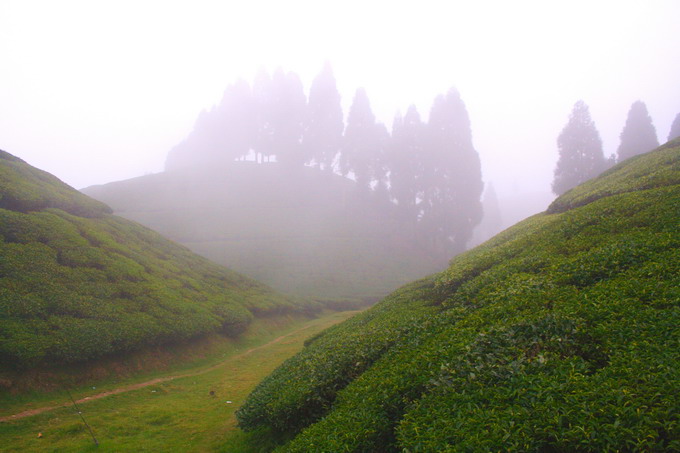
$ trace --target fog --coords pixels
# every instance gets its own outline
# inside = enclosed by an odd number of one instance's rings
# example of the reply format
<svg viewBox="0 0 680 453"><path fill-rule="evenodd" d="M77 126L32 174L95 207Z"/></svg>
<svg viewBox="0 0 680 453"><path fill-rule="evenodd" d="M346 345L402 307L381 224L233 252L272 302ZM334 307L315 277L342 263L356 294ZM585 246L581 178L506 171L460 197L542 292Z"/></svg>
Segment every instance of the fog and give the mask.
<svg viewBox="0 0 680 453"><path fill-rule="evenodd" d="M377 118L389 127L395 114L414 104L425 121L435 96L456 87L470 116L474 145L481 159L483 181L492 182L499 200L508 206L521 200L540 205L550 200L550 185L557 157L556 139L577 99L584 99L603 140L605 155L615 153L630 104L639 99L646 103L661 143L665 142L672 120L680 110L680 49L677 32L680 3L675 1L618 1L504 2L480 1L458 2L316 2L312 1L180 2L3 1L0 5L0 147L78 188L162 171L168 151L190 133L199 112L219 103L226 86L240 78L251 80L261 67L271 72L279 67L298 73L306 91L326 60L332 65L346 116L356 88L364 87Z"/></svg>

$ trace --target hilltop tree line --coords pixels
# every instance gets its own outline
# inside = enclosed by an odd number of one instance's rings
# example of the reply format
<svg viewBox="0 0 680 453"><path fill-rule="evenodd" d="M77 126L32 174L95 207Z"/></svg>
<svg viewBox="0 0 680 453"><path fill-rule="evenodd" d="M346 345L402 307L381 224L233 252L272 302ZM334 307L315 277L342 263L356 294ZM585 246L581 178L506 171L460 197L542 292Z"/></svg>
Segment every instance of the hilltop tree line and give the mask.
<svg viewBox="0 0 680 453"><path fill-rule="evenodd" d="M366 91L357 89L345 122L340 97L331 67L327 63L312 83L307 97L297 74L279 69L271 75L261 70L251 85L241 80L229 86L217 107L200 114L192 131L186 139L170 151L166 164L166 170L200 166L219 166L241 160L254 160L260 163L275 162L286 168L315 167L322 171L343 175L356 181L357 189L384 206L390 206L393 213L403 221L404 233L418 239L432 251L447 257L463 251L482 215L480 198L483 187L479 157L472 143L469 116L458 92L454 90L435 98L427 123L422 120L414 105L403 115L395 116L391 132L375 118Z"/></svg>
<svg viewBox="0 0 680 453"><path fill-rule="evenodd" d="M557 138L559 157L555 171L552 187L554 193L560 195L572 188L598 175L605 170L617 163L637 155L647 153L659 146L655 128L644 102L638 100L633 103L628 113L627 119L620 135L620 144L615 155L605 158L600 135L590 115L588 106L581 99L574 105L567 124ZM673 123L668 137L669 141L680 136L680 114L678 114Z"/></svg>

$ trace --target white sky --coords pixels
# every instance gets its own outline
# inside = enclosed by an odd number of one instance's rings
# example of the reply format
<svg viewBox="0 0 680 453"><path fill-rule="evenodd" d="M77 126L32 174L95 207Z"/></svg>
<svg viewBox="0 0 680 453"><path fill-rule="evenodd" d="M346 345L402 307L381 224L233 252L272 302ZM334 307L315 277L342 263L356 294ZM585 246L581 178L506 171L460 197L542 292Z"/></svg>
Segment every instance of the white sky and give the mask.
<svg viewBox="0 0 680 453"><path fill-rule="evenodd" d="M414 102L425 119L435 95L457 86L471 116L474 142L482 160L484 179L493 182L499 197L539 191L548 192L557 155L556 139L577 99L586 101L604 142L605 155L615 152L630 104L638 98L646 103L663 144L673 119L680 110L680 0L610 1L295 1L60 1L0 0L0 147L78 188L162 170L167 152L191 130L198 112L218 102L227 84L240 77L250 81L260 65L272 70L279 65L300 75L307 90L326 59L332 63L346 113L356 88L365 87L377 116L390 127L394 114Z"/></svg>

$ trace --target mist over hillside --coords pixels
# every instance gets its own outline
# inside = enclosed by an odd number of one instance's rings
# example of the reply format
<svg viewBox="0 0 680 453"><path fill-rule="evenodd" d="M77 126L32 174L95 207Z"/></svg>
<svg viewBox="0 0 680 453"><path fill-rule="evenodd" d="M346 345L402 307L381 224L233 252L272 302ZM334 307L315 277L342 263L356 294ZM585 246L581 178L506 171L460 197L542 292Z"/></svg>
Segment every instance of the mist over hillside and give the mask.
<svg viewBox="0 0 680 453"><path fill-rule="evenodd" d="M167 345L217 332L236 337L246 329L254 317L286 312L315 311L319 305L305 300L287 298L265 285L206 260L183 247L136 223L111 214L109 207L82 194L48 173L35 168L9 153L0 150L0 322L0 371L81 362L113 354L127 352L151 345Z"/></svg>
<svg viewBox="0 0 680 453"><path fill-rule="evenodd" d="M265 453L680 452L680 0L313 1L309 0L197 1L0 0L0 150L0 182L0 452L112 451Z"/></svg>
<svg viewBox="0 0 680 453"><path fill-rule="evenodd" d="M291 294L310 296L320 300L370 300L384 295L400 285L443 268L451 257L465 250L482 216L480 197L483 189L479 156L472 143L470 120L460 95L454 88L434 99L426 123L413 105L404 115L395 116L391 131L375 119L366 90L358 89L345 120L331 67L327 63L311 85L308 98L296 73L277 70L272 75L262 70L251 84L241 80L228 86L220 103L197 117L193 131L167 154L166 172L84 189L85 193L110 205L119 214L142 223L190 247L194 251Z"/></svg>
<svg viewBox="0 0 680 453"><path fill-rule="evenodd" d="M325 301L350 299L372 301L400 285L440 269L445 265L425 252L390 211L390 206L360 192L351 180L307 167L288 169L275 163L267 164L240 162L233 165L212 170L168 172L89 188L84 192L110 205L118 215L137 221L183 244L201 255L288 293L313 297Z"/></svg>

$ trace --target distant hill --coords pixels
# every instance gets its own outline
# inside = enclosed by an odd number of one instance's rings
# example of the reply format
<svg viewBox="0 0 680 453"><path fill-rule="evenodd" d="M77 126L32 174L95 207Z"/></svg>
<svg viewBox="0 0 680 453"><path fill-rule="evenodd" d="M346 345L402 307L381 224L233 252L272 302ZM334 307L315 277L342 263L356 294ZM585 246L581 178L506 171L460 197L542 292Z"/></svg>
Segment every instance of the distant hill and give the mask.
<svg viewBox="0 0 680 453"><path fill-rule="evenodd" d="M526 219L473 250L454 258L446 271L403 287L369 310L310 339L306 348L265 379L252 393L237 414L241 428L284 433L278 439L291 439L279 451L294 452L383 451L680 451L680 141L676 140L650 153L629 159L555 200L546 212Z"/></svg>
<svg viewBox="0 0 680 453"><path fill-rule="evenodd" d="M210 262L185 248L134 222L112 215L109 207L82 194L48 173L37 169L6 152L0 150L0 370L59 363L78 362L151 344L162 344L190 338L212 332L237 335L246 328L252 317L290 310L315 309L312 302L303 303L281 295L267 286Z"/></svg>
<svg viewBox="0 0 680 453"><path fill-rule="evenodd" d="M375 192L361 190L349 179L311 167L292 167L274 163L236 162L214 168L166 172L84 189L85 193L111 206L117 214L139 222L187 246L195 252L290 294L305 296L325 301L368 300L379 298L406 282L443 268L445 264L429 255L416 243L403 223L396 221L389 211L391 204L378 200Z"/></svg>

